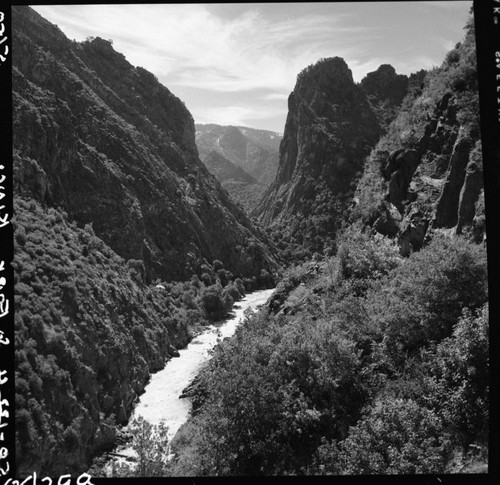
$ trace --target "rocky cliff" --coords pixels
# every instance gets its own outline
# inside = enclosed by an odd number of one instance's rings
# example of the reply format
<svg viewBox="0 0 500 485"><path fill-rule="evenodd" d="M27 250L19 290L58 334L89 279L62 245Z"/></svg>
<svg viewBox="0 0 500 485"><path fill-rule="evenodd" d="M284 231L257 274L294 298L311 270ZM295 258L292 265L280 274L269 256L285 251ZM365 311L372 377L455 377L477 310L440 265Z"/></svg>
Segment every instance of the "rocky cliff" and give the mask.
<svg viewBox="0 0 500 485"><path fill-rule="evenodd" d="M114 50L111 42L98 38L79 43L68 40L59 29L27 7L14 7L13 12L13 105L15 180L19 192L35 194L42 203L61 207L81 225L92 222L95 233L124 258L140 259L144 262L147 282L156 279L177 280L189 277L206 261L220 260L236 275L248 276L273 265L273 257L263 242L263 237L251 224L242 211L231 202L220 185L199 160L195 140L193 119L183 104L150 73L127 62L124 56Z"/></svg>
<svg viewBox="0 0 500 485"><path fill-rule="evenodd" d="M401 110L371 155L357 190L353 215L360 218L379 232L398 239L402 255L421 248L435 231L453 234L468 234L479 243L485 234L484 199L477 85L474 28L473 21L468 22L465 39L448 53L442 65L427 73L419 89L414 89L403 102Z"/></svg>
<svg viewBox="0 0 500 485"><path fill-rule="evenodd" d="M368 73L365 78L361 81L360 86L370 103L382 127L385 129L396 116L398 109L407 93L408 89L409 79L407 75L398 75L393 67L388 64L383 64L375 71Z"/></svg>
<svg viewBox="0 0 500 485"><path fill-rule="evenodd" d="M300 73L295 87L288 100L288 112L283 139L280 148L280 162L275 180L254 212L262 223L280 229L297 241L315 249L321 247L325 237L333 237L343 214L353 195L356 182L364 166L364 161L380 136L381 128L362 90L354 83L351 72L343 59L337 57L322 60Z"/></svg>

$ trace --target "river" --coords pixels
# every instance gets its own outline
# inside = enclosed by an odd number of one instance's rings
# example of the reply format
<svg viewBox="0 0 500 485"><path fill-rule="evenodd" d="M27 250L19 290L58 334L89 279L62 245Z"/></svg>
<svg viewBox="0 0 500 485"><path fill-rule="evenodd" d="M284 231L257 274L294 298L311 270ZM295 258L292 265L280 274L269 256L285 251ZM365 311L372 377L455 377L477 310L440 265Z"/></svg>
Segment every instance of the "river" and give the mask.
<svg viewBox="0 0 500 485"><path fill-rule="evenodd" d="M210 359L211 351L219 341L233 335L237 327L244 317L244 313L247 309L255 310L269 299L274 289L255 291L247 295L241 300L234 304L231 318L216 324L210 325L190 342L186 348L179 350L179 357L175 357L169 360L163 369L153 374L138 402L131 417L130 422L135 417L141 416L155 426L163 421L169 429L169 439L173 437L183 423L187 421L191 408L190 400L179 398L185 388L189 385L205 363ZM124 446L116 449L115 453L131 457L135 454L130 447Z"/></svg>

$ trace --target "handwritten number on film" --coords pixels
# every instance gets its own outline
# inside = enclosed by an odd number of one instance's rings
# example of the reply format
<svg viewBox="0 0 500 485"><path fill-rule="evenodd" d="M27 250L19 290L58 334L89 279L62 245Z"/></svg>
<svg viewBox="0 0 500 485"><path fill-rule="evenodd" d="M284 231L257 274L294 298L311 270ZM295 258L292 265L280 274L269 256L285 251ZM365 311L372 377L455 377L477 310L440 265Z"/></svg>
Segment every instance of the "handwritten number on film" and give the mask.
<svg viewBox="0 0 500 485"><path fill-rule="evenodd" d="M4 55L0 54L0 61L4 63L9 52L9 48L8 45L4 44L7 40L7 36L4 36L5 28L4 23L3 25L4 17L4 13L0 11L0 44L3 48L3 54ZM0 52L2 52L1 47L0 48Z"/></svg>
<svg viewBox="0 0 500 485"><path fill-rule="evenodd" d="M0 476L5 476L10 470L10 466L9 462L5 461L9 454L9 450L4 446L5 437L3 429L7 426L7 420L10 416L9 410L10 406L10 401L2 396L2 386L8 382L9 378L6 370L0 369ZM0 10L0 62L5 62L9 51L9 47L6 42L9 38L4 35L6 30L4 23L5 17L4 13ZM8 315L9 311L9 301L2 292L0 295L0 319ZM9 214L2 212L6 209L5 205L0 205L0 229L9 223ZM7 283L6 279L2 274L5 268L3 259L0 263L0 290L1 292ZM0 173L0 201L6 197L5 190L3 185L6 179L6 175ZM10 340L5 336L3 331L0 327L0 353L2 347L10 344ZM0 165L0 171L4 169L4 165Z"/></svg>
<svg viewBox="0 0 500 485"><path fill-rule="evenodd" d="M2 397L2 386L8 382L7 371L0 368L0 461L0 476L3 476L9 473L10 467L9 462L3 463L3 461L8 457L8 449L2 445L5 439L3 430L2 429L7 426L6 420L10 417L9 408L10 404L8 400ZM9 310L9 301L2 292L0 295L0 318L2 318L8 314ZM0 329L0 347L6 345L10 345L10 340L4 336L4 332ZM0 276L0 291L5 287L6 281L5 277ZM4 270L4 261L0 261L0 275Z"/></svg>

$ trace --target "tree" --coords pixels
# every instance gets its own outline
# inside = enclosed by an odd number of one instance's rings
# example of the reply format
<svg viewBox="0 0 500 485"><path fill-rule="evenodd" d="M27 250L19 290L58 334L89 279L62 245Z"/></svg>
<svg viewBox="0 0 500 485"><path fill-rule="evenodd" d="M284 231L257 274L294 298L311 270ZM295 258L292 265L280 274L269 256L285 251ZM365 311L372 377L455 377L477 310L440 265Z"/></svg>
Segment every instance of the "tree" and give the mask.
<svg viewBox="0 0 500 485"><path fill-rule="evenodd" d="M487 301L487 277L486 254L484 248L457 237L452 239L436 236L428 246L412 255L406 263L393 271L388 277L380 282L380 286L371 289L367 295L367 309L372 321L384 338L384 343L388 353L397 359L405 359L405 352L413 352L431 342L436 342L451 335L453 327L461 315L464 308L477 309Z"/></svg>
<svg viewBox="0 0 500 485"><path fill-rule="evenodd" d="M163 477L168 476L171 467L169 462L170 446L168 438L168 429L163 421L158 425L153 425L147 421L141 416L133 420L129 427L130 432L133 436L132 446L137 456L137 460L135 465L131 465L125 464L114 468L113 476L130 477Z"/></svg>
<svg viewBox="0 0 500 485"><path fill-rule="evenodd" d="M449 458L450 442L444 430L442 422L434 412L418 405L413 400L389 399L376 403L365 418L350 430L349 436L340 445L341 474L390 474L443 473L445 465Z"/></svg>
<svg viewBox="0 0 500 485"><path fill-rule="evenodd" d="M435 351L425 352L423 357L431 365L429 381L433 390L432 400L434 407L443 417L445 422L452 426L458 439L463 445L467 445L476 440L486 442L488 433L489 361L488 355L489 345L488 314L488 306L486 303L476 314L466 309L454 329L452 336L440 342Z"/></svg>
<svg viewBox="0 0 500 485"><path fill-rule="evenodd" d="M222 292L222 288L220 284L217 284L203 289L201 295L202 306L208 319L216 321L224 318L230 309L226 307L229 303L227 297L225 298Z"/></svg>

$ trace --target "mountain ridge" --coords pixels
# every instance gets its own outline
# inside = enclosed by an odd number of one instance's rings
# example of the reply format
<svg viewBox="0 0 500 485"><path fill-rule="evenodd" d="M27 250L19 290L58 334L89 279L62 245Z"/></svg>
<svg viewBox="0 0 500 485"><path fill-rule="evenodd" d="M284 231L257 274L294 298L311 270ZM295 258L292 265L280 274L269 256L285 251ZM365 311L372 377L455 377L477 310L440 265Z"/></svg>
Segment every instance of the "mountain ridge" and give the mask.
<svg viewBox="0 0 500 485"><path fill-rule="evenodd" d="M274 178L277 166L277 155L281 138L279 133L266 130L260 130L247 127L228 125L224 126L215 124L196 124L196 142L202 162L212 150L217 151L233 163L239 166L264 185L268 185Z"/></svg>
<svg viewBox="0 0 500 485"><path fill-rule="evenodd" d="M98 38L79 43L72 42L32 10L15 8L14 101L14 140L16 181L25 188L33 187L41 182L32 179L35 170L37 179L43 179L45 202L60 205L81 224L93 223L96 233L123 257L142 259L146 267L147 278L182 279L197 271L205 261L222 260L236 275L249 276L265 268L272 269L274 257L263 241L265 236L254 228L242 211L234 205L198 159L192 117L181 101L144 69L131 66L122 55L116 52L109 41ZM260 263L247 262L254 243L261 249ZM58 106L58 120L54 119L53 103ZM73 132L63 131L71 125Z"/></svg>
<svg viewBox="0 0 500 485"><path fill-rule="evenodd" d="M14 40L13 91L15 214L12 222L15 230L16 420L16 464L21 475L81 473L94 455L115 444L118 424L125 424L152 371L158 370L207 323L224 317L245 291L276 284L278 260L289 268L262 313L246 320L234 340L222 341L193 391L200 408L176 440L181 473L289 474L411 471L421 473L456 471L477 452L462 452L476 446L482 461L487 435L487 292L483 177L473 25L469 20L465 40L450 51L439 68L402 77L386 64L356 85L346 61L338 57L322 59L302 71L288 100L289 111L282 140L277 133L237 126L197 125L183 103L146 70L133 66L103 38L71 43L58 28L25 7L13 7ZM251 188L267 186L240 166L250 163L265 178L277 160L274 179L258 205ZM398 452L386 464L372 444L382 442ZM242 210L252 211L264 228L255 227ZM232 202L228 193L248 199L243 208ZM453 438L456 457L449 457L448 438ZM211 165L225 181L218 181L204 165ZM404 424L394 432L394 412Z"/></svg>

